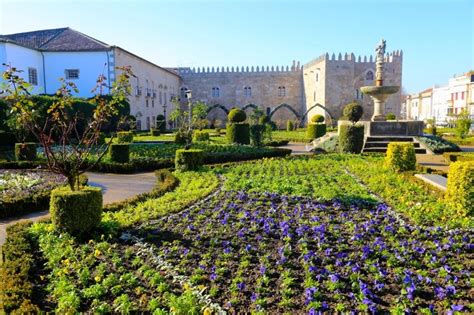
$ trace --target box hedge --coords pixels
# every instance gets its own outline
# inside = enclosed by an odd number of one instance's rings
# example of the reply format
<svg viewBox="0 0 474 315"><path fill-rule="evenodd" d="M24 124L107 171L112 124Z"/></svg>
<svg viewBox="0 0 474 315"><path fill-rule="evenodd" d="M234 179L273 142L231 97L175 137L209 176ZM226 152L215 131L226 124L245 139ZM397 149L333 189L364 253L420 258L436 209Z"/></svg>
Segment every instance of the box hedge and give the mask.
<svg viewBox="0 0 474 315"><path fill-rule="evenodd" d="M306 136L307 138L314 139L319 138L325 135L326 133L326 124L318 123L309 123L307 127Z"/></svg>
<svg viewBox="0 0 474 315"><path fill-rule="evenodd" d="M8 314L36 314L40 313L40 309L32 302L35 288L35 284L32 278L38 278L35 272L35 260L34 253L38 245L33 239L28 231L32 223L31 221L14 224L6 228L7 234L2 250L3 261L0 265L0 304L2 311Z"/></svg>
<svg viewBox="0 0 474 315"><path fill-rule="evenodd" d="M385 166L390 168L398 172L409 171L415 170L416 166L416 156L414 147L413 143L396 142L392 142L388 144L385 160Z"/></svg>
<svg viewBox="0 0 474 315"><path fill-rule="evenodd" d="M357 154L361 152L364 144L364 125L339 125L339 148L342 153L357 153Z"/></svg>
<svg viewBox="0 0 474 315"><path fill-rule="evenodd" d="M250 126L250 136L251 144L254 146L261 146L263 143L263 136L265 128L265 125L264 125L256 124L258 125L254 125Z"/></svg>
<svg viewBox="0 0 474 315"><path fill-rule="evenodd" d="M94 228L100 224L102 213L102 204L103 200L101 188L96 187L87 186L79 190L71 191L69 187L64 186L54 189L51 194L50 207L51 218L53 223L58 230L67 232L75 235L91 231Z"/></svg>
<svg viewBox="0 0 474 315"><path fill-rule="evenodd" d="M160 130L158 129L151 128L150 131L150 136L160 136Z"/></svg>
<svg viewBox="0 0 474 315"><path fill-rule="evenodd" d="M118 133L117 131L117 136L116 143L129 143L133 141L133 133L129 131L119 131Z"/></svg>
<svg viewBox="0 0 474 315"><path fill-rule="evenodd" d="M250 129L249 124L245 123L228 123L226 127L226 134L227 142L233 144L250 144Z"/></svg>
<svg viewBox="0 0 474 315"><path fill-rule="evenodd" d="M110 159L112 162L121 163L128 163L130 159L130 155L129 144L126 144L123 143L119 144L111 144L109 148L109 155Z"/></svg>
<svg viewBox="0 0 474 315"><path fill-rule="evenodd" d="M176 150L175 157L175 169L182 171L187 171L196 170L203 165L204 155L203 150L197 149L180 149Z"/></svg>
<svg viewBox="0 0 474 315"><path fill-rule="evenodd" d="M16 143L15 146L15 157L17 161L32 161L36 160L36 155L37 157L36 151L37 143L28 142L26 143Z"/></svg>
<svg viewBox="0 0 474 315"><path fill-rule="evenodd" d="M240 123L245 121L247 117L247 116L244 110L238 108L234 108L229 112L228 117L229 122L234 123Z"/></svg>
<svg viewBox="0 0 474 315"><path fill-rule="evenodd" d="M210 137L209 132L205 131L196 130L193 134L193 141L209 141Z"/></svg>
<svg viewBox="0 0 474 315"><path fill-rule="evenodd" d="M459 216L463 216L470 217L474 212L474 161L458 161L450 164L449 169L447 183L447 190L445 196L447 203L451 205L456 211Z"/></svg>
<svg viewBox="0 0 474 315"><path fill-rule="evenodd" d="M447 152L443 153L443 156L448 163L459 161L474 161L474 153L468 152Z"/></svg>

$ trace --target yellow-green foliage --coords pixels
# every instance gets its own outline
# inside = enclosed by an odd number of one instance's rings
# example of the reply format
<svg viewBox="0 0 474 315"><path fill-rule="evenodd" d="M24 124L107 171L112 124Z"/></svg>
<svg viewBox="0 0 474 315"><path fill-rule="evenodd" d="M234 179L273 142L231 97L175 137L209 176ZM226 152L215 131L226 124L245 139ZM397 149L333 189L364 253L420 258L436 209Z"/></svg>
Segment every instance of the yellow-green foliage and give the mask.
<svg viewBox="0 0 474 315"><path fill-rule="evenodd" d="M183 209L187 206L206 196L216 189L219 181L216 175L210 172L176 172L175 176L179 179L180 183L178 187L173 191L166 193L160 197L148 199L135 205L132 205L116 212L104 212L103 221L107 222L116 221L122 227L128 227L136 223L143 222L154 219L177 212Z"/></svg>
<svg viewBox="0 0 474 315"><path fill-rule="evenodd" d="M51 194L50 207L51 218L53 223L59 230L68 232L72 234L76 234L90 231L100 223L102 212L102 193L100 188L86 186L80 190L75 191L71 191L69 187L65 186L54 189Z"/></svg>
<svg viewBox="0 0 474 315"><path fill-rule="evenodd" d="M176 150L175 157L175 169L182 171L189 171L196 170L203 165L203 150L197 149L180 149Z"/></svg>
<svg viewBox="0 0 474 315"><path fill-rule="evenodd" d="M470 216L474 211L474 161L459 161L451 164L449 168L447 187L447 191L445 196L446 201L456 210L456 214L460 216Z"/></svg>
<svg viewBox="0 0 474 315"><path fill-rule="evenodd" d="M133 133L129 131L118 131L117 134L116 143L129 143L133 141Z"/></svg>
<svg viewBox="0 0 474 315"><path fill-rule="evenodd" d="M415 170L416 164L416 156L414 146L412 143L397 142L393 142L388 144L387 152L385 159L385 165L390 168L398 172L406 171Z"/></svg>

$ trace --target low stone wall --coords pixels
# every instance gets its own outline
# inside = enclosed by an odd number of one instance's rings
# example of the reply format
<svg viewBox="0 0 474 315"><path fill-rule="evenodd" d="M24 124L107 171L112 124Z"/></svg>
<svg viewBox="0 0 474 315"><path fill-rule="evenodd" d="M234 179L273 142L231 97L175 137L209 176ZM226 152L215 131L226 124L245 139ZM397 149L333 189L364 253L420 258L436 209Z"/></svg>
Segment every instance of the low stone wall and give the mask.
<svg viewBox="0 0 474 315"><path fill-rule="evenodd" d="M423 121L361 121L356 124L363 124L365 127L365 135L368 136L417 136L423 134L423 129L424 125ZM340 120L338 123L338 127L341 125L352 124L348 121L344 121Z"/></svg>

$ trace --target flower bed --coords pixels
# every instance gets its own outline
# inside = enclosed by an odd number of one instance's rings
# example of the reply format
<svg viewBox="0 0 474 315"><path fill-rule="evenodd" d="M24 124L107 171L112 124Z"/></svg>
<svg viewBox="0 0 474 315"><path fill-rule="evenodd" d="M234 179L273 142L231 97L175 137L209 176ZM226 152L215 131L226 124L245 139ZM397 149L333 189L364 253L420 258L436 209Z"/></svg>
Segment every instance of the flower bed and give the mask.
<svg viewBox="0 0 474 315"><path fill-rule="evenodd" d="M452 152L457 152L462 150L457 146L457 145L442 138L437 136L430 136L426 135L424 136L420 136L416 137L419 141L426 145L431 151L435 153Z"/></svg>
<svg viewBox="0 0 474 315"><path fill-rule="evenodd" d="M271 193L249 194L242 192L228 191L217 196L195 210L182 212L179 216L172 216L155 224L149 232L149 240L156 244L156 251L166 260L175 264L178 271L190 278L192 283L208 288L210 295L231 312L264 311L270 313L296 313L321 311L402 312L406 311L443 313L449 310L474 311L470 294L472 287L468 265L474 257L470 243L474 234L466 232L447 234L439 230L402 226L388 214L384 204L370 205L362 202L345 205L337 201L322 203L313 199L283 196Z"/></svg>
<svg viewBox="0 0 474 315"><path fill-rule="evenodd" d="M66 182L62 176L43 171L19 170L0 170L0 218L18 215L31 212L44 210L48 208L49 204L49 196L52 189Z"/></svg>
<svg viewBox="0 0 474 315"><path fill-rule="evenodd" d="M407 173L397 174L390 170L383 167L383 157L379 156L355 156L347 159L346 163L348 170L357 176L373 191L379 195L397 211L417 224L431 226L442 226L450 228L457 227L474 227L474 222L471 217L461 215L447 203L429 186L423 184L413 177L413 173Z"/></svg>
<svg viewBox="0 0 474 315"><path fill-rule="evenodd" d="M362 199L374 201L366 189L357 183L351 176L347 174L344 168L344 157L336 155L322 155L315 157L290 157L283 159L264 159L257 165L249 163L240 164L230 168L223 169L226 179L225 187L230 190L242 190L250 192L267 191L288 195L305 196L309 196L323 200L330 200L337 198L344 201L348 201L356 199Z"/></svg>

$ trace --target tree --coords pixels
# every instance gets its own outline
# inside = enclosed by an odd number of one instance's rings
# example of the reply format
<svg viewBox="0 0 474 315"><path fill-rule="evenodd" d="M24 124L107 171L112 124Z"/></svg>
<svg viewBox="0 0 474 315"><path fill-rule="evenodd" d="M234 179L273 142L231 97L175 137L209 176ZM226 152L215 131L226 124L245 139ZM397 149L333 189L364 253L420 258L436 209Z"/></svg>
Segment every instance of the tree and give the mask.
<svg viewBox="0 0 474 315"><path fill-rule="evenodd" d="M470 117L470 116L469 112L465 109L463 109L459 114L455 116L455 120L454 122L457 135L461 138L465 138L469 132L470 127L473 122L473 121Z"/></svg>
<svg viewBox="0 0 474 315"><path fill-rule="evenodd" d="M7 67L2 76L7 83L4 91L10 119L35 136L42 146L49 170L66 177L71 190L81 189L79 182L79 176L97 164L106 153L113 137L107 143L100 145L99 140L101 128L120 113L118 108L125 101L131 90L129 79L133 74L130 67L119 67L120 73L111 88L106 85L106 79L104 75L99 75L93 90L96 96L88 100L92 109L92 115L85 115L73 107L74 101L73 92L79 93L76 84L60 78L61 86L57 91L55 100L48 107L45 114L41 113L29 93L29 86L20 76L21 71L9 65L3 64ZM107 86L110 90L111 97L105 97L104 90Z"/></svg>
<svg viewBox="0 0 474 315"><path fill-rule="evenodd" d="M170 113L170 120L176 122L178 129L177 133L179 134L187 140L187 145L190 145L192 138L192 129L199 129L201 130L207 126L209 122L206 118L208 110L207 104L201 101L197 101L192 104L192 108L191 125L189 119L189 110L182 110L180 106L179 100L175 98L171 101L175 105L175 109Z"/></svg>

